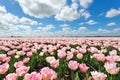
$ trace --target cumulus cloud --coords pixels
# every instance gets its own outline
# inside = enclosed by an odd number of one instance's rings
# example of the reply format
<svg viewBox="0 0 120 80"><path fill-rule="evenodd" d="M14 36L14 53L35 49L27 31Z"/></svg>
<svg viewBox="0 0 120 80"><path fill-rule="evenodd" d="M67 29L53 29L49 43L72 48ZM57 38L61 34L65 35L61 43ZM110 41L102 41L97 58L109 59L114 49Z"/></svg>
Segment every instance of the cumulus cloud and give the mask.
<svg viewBox="0 0 120 80"><path fill-rule="evenodd" d="M6 13L7 12L4 6L0 6L0 13Z"/></svg>
<svg viewBox="0 0 120 80"><path fill-rule="evenodd" d="M115 26L117 24L114 22L110 22L112 23L109 23L105 26Z"/></svg>
<svg viewBox="0 0 120 80"><path fill-rule="evenodd" d="M80 9L79 14L80 12L80 16L86 17L84 18L87 19L91 16L89 12L88 11L84 9Z"/></svg>
<svg viewBox="0 0 120 80"><path fill-rule="evenodd" d="M56 28L54 26L50 24L51 25L46 25L46 27L38 27L38 31L39 30L43 32L46 32L52 30L50 29Z"/></svg>
<svg viewBox="0 0 120 80"><path fill-rule="evenodd" d="M70 6L66 6L63 8L62 9L59 13L57 13L55 17L57 20L64 21L72 21L78 19L80 16L78 10L77 12L77 7L76 6L68 7Z"/></svg>
<svg viewBox="0 0 120 80"><path fill-rule="evenodd" d="M120 8L118 9L111 9L108 11L107 12L105 17L110 18L120 15Z"/></svg>
<svg viewBox="0 0 120 80"><path fill-rule="evenodd" d="M88 20L90 21L86 22L87 24L92 25L97 24L97 22L93 20Z"/></svg>
<svg viewBox="0 0 120 80"><path fill-rule="evenodd" d="M1 18L0 23L0 32L2 33L6 33L3 35L10 35L8 36L13 35L26 35L26 37L28 33L29 34L32 30L31 26L36 26L41 24L42 23L38 23L38 22L31 19L25 17L19 18L19 17L12 14L8 12L7 11L5 7L4 6L0 6L0 20Z"/></svg>
<svg viewBox="0 0 120 80"><path fill-rule="evenodd" d="M80 5L84 8L88 8L89 6L93 1L94 0L80 0Z"/></svg>
<svg viewBox="0 0 120 80"><path fill-rule="evenodd" d="M39 18L49 17L54 14L58 11L66 4L66 0L58 0L60 1L56 0L17 0L17 1L22 9L24 13L28 14L29 15L34 17Z"/></svg>
<svg viewBox="0 0 120 80"><path fill-rule="evenodd" d="M30 1L26 0L17 0L17 1L25 14L38 18L51 17L49 16L55 15L55 19L59 20L60 21L71 21L76 20L80 18L80 15L84 17L85 17L85 19L89 18L91 16L89 12L85 10L82 13L82 15L80 11L79 13L79 9L81 9L80 6L81 5L84 8L88 8L88 6L94 1L92 0L79 0L81 1L75 0L71 0L72 4L71 2L71 5L69 5L67 4L67 0L58 0L60 1L56 0L34 0L32 1L28 0ZM78 2L80 2L80 4L79 6Z"/></svg>
<svg viewBox="0 0 120 80"><path fill-rule="evenodd" d="M59 20L60 21L71 21L79 19L81 17L85 17L85 19L87 19L91 16L89 12L85 9L79 8L79 6L77 2L75 1L77 0L72 1L72 2L71 6L66 5L66 6L61 9L61 11L56 14L55 19Z"/></svg>

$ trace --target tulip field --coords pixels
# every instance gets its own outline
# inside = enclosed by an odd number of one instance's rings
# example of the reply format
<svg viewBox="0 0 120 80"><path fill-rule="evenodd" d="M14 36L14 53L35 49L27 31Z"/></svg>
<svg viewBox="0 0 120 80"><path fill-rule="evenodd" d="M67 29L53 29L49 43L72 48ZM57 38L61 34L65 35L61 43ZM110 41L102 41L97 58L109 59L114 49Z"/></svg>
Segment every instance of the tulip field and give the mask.
<svg viewBox="0 0 120 80"><path fill-rule="evenodd" d="M0 80L120 80L120 38L118 37L83 37L79 38L75 37L60 37L48 38L44 37L46 38L0 38Z"/></svg>

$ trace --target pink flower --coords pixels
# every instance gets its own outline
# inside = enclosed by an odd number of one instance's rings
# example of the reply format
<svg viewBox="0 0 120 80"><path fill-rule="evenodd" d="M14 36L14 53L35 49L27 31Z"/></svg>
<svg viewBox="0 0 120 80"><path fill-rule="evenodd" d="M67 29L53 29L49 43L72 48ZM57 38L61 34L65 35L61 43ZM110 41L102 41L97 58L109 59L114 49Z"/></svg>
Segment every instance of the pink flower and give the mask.
<svg viewBox="0 0 120 80"><path fill-rule="evenodd" d="M45 68L42 68L40 72L43 80L53 80L57 78L57 73L48 67L43 67Z"/></svg>
<svg viewBox="0 0 120 80"><path fill-rule="evenodd" d="M115 57L113 56L106 56L106 61L110 63L114 63L115 61Z"/></svg>
<svg viewBox="0 0 120 80"><path fill-rule="evenodd" d="M71 48L71 53L76 54L80 53L79 52L79 51L73 48Z"/></svg>
<svg viewBox="0 0 120 80"><path fill-rule="evenodd" d="M18 68L24 65L23 61L18 61L20 62L15 62L14 65L15 68Z"/></svg>
<svg viewBox="0 0 120 80"><path fill-rule="evenodd" d="M29 57L33 56L32 55L32 52L27 52L26 56L27 55Z"/></svg>
<svg viewBox="0 0 120 80"><path fill-rule="evenodd" d="M107 75L103 73L95 71L92 71L91 74L93 79L96 80L106 80Z"/></svg>
<svg viewBox="0 0 120 80"><path fill-rule="evenodd" d="M5 78L5 80L16 80L17 78L17 74L13 73L9 73Z"/></svg>
<svg viewBox="0 0 120 80"><path fill-rule="evenodd" d="M78 59L82 59L83 56L84 55L80 53L76 55Z"/></svg>
<svg viewBox="0 0 120 80"><path fill-rule="evenodd" d="M68 52L66 58L66 60L68 60L72 59L74 55L72 54L74 53Z"/></svg>
<svg viewBox="0 0 120 80"><path fill-rule="evenodd" d="M16 54L22 56L26 54L24 51L17 51Z"/></svg>
<svg viewBox="0 0 120 80"><path fill-rule="evenodd" d="M9 64L7 63L3 63L5 64L0 65L0 74L5 74L7 72L9 68Z"/></svg>
<svg viewBox="0 0 120 80"><path fill-rule="evenodd" d="M6 58L7 55L5 54L0 54L0 60L4 60L2 59Z"/></svg>
<svg viewBox="0 0 120 80"><path fill-rule="evenodd" d="M59 66L59 60L55 60L50 62L50 66L56 68Z"/></svg>
<svg viewBox="0 0 120 80"><path fill-rule="evenodd" d="M85 64L83 63L79 65L79 70L83 73L84 73L90 68Z"/></svg>
<svg viewBox="0 0 120 80"><path fill-rule="evenodd" d="M86 48L81 48L78 50L82 53L86 53L87 49L86 51Z"/></svg>
<svg viewBox="0 0 120 80"><path fill-rule="evenodd" d="M29 56L28 58L24 58L23 61L23 63L28 63L30 60Z"/></svg>
<svg viewBox="0 0 120 80"><path fill-rule="evenodd" d="M113 50L109 52L110 56L116 56L117 54L117 50Z"/></svg>
<svg viewBox="0 0 120 80"><path fill-rule="evenodd" d="M75 61L71 60L71 62L70 60L68 66L71 70L75 70L78 69L79 62L78 64L77 61Z"/></svg>
<svg viewBox="0 0 120 80"><path fill-rule="evenodd" d="M36 72L32 72L31 74L26 74L23 80L42 80L42 78L41 74Z"/></svg>
<svg viewBox="0 0 120 80"><path fill-rule="evenodd" d="M47 56L46 61L51 64L49 65L55 68L57 68L59 65L59 60L56 60L55 57L51 56L49 57L48 58Z"/></svg>
<svg viewBox="0 0 120 80"><path fill-rule="evenodd" d="M29 70L30 67L22 66L16 69L16 74L20 76L24 76Z"/></svg>
<svg viewBox="0 0 120 80"><path fill-rule="evenodd" d="M64 58L66 56L66 52L64 51L59 51L57 54L59 58Z"/></svg>
<svg viewBox="0 0 120 80"><path fill-rule="evenodd" d="M88 51L92 53L97 53L98 51L99 50L95 47L92 47L88 48Z"/></svg>
<svg viewBox="0 0 120 80"><path fill-rule="evenodd" d="M26 52L31 50L30 49L30 48L23 47L22 50Z"/></svg>
<svg viewBox="0 0 120 80"><path fill-rule="evenodd" d="M116 63L107 63L109 62L105 63L104 68L105 66L106 71L110 74L117 74L120 70L120 68L116 66Z"/></svg>
<svg viewBox="0 0 120 80"><path fill-rule="evenodd" d="M94 58L99 61L104 62L105 60L105 55L101 53L97 54L93 54L93 58Z"/></svg>
<svg viewBox="0 0 120 80"><path fill-rule="evenodd" d="M8 63L11 59L11 57L7 57L3 59L3 62Z"/></svg>
<svg viewBox="0 0 120 80"><path fill-rule="evenodd" d="M7 54L10 55L14 55L16 51L17 50L10 50L12 51L8 51Z"/></svg>
<svg viewBox="0 0 120 80"><path fill-rule="evenodd" d="M46 61L49 63L56 60L55 57L51 56L47 57L46 56Z"/></svg>

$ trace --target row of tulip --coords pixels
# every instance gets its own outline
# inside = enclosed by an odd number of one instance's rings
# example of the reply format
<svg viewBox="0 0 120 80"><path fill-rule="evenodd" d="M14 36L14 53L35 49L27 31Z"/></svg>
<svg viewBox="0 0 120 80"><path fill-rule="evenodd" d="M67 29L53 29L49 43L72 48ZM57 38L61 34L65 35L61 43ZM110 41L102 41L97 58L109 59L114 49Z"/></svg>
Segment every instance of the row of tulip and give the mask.
<svg viewBox="0 0 120 80"><path fill-rule="evenodd" d="M120 80L120 39L104 38L96 38L92 39L88 38L25 38L19 39L21 38L2 38L4 39L0 39L0 80Z"/></svg>

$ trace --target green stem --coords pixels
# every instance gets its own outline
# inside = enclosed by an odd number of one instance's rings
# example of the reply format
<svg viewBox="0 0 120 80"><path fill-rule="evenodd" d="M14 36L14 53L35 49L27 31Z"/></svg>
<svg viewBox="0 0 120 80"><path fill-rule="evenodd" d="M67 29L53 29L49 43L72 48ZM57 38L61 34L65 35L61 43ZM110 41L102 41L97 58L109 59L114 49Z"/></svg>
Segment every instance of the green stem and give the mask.
<svg viewBox="0 0 120 80"><path fill-rule="evenodd" d="M74 71L71 70L71 80L74 80Z"/></svg>
<svg viewBox="0 0 120 80"><path fill-rule="evenodd" d="M96 69L89 64L86 65L90 65L88 66L94 70L94 71L98 71Z"/></svg>

